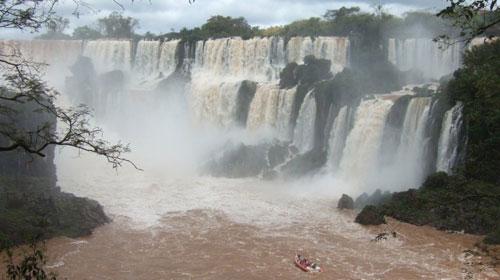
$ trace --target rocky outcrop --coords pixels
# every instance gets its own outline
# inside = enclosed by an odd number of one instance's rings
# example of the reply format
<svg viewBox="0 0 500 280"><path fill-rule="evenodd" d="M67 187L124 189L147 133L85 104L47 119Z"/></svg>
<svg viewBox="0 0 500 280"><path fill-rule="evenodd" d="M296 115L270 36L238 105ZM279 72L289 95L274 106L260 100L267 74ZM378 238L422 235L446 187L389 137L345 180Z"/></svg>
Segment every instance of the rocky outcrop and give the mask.
<svg viewBox="0 0 500 280"><path fill-rule="evenodd" d="M381 209L375 206L371 205L364 207L363 209L357 216L354 221L362 225L379 225L384 224L386 223L383 212L382 213Z"/></svg>
<svg viewBox="0 0 500 280"><path fill-rule="evenodd" d="M79 237L91 234L93 229L110 221L99 204L95 201L89 199L77 197L71 194L61 192L59 188L55 187L51 181L45 178L35 177L0 177L0 248L28 242L34 239L45 239L57 236Z"/></svg>
<svg viewBox="0 0 500 280"><path fill-rule="evenodd" d="M274 141L270 143L263 143L255 145L246 145L242 143L236 144L229 143L225 146L225 150L220 154L215 156L203 167L203 171L208 174L218 177L241 178L258 176L262 174L268 179L276 177L276 173L271 170L282 163L289 157L291 152L287 144L279 141Z"/></svg>
<svg viewBox="0 0 500 280"><path fill-rule="evenodd" d="M345 194L343 194L341 198L338 202L337 207L339 209L354 209L354 203L353 199L349 196Z"/></svg>

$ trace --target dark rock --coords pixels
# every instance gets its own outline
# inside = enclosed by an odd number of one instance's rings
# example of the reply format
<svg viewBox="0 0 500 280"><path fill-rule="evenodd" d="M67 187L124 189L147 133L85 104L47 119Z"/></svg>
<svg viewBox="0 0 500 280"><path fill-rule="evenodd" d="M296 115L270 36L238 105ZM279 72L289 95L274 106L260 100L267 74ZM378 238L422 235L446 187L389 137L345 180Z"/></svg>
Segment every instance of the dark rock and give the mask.
<svg viewBox="0 0 500 280"><path fill-rule="evenodd" d="M353 199L349 196L345 194L343 194L341 198L338 202L337 208L340 209L354 209L354 203Z"/></svg>
<svg viewBox="0 0 500 280"><path fill-rule="evenodd" d="M246 125L249 111L251 102L255 94L257 87L257 83L252 81L246 80L242 82L238 91L237 104L237 122L241 125L239 126L245 127Z"/></svg>
<svg viewBox="0 0 500 280"><path fill-rule="evenodd" d="M354 204L356 209L361 209L368 205L371 205L378 206L382 205L390 199L392 195L391 193L387 191L383 192L379 189L378 189L371 195L366 194L368 193L364 193L357 198L356 199Z"/></svg>
<svg viewBox="0 0 500 280"><path fill-rule="evenodd" d="M327 158L327 154L320 150L314 150L303 154L298 155L289 161L281 168L281 172L286 176L296 178L304 175L309 174L317 170L323 166L326 162Z"/></svg>
<svg viewBox="0 0 500 280"><path fill-rule="evenodd" d="M77 197L71 194L61 192L50 179L45 178L24 176L26 177L0 177L0 248L29 242L34 239L41 240L63 235L74 238L91 234L93 229L110 221L99 204L93 200Z"/></svg>
<svg viewBox="0 0 500 280"><path fill-rule="evenodd" d="M383 212L382 213L381 209L375 206L370 205L363 208L363 209L357 216L355 220L355 222L360 224L363 225L377 225L384 224L386 223Z"/></svg>

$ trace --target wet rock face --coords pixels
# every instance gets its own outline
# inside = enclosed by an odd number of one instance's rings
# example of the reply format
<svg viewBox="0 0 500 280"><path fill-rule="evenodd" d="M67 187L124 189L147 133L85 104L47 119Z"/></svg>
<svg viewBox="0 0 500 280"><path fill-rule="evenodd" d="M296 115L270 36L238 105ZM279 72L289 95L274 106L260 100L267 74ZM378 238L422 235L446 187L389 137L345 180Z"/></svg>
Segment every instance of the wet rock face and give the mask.
<svg viewBox="0 0 500 280"><path fill-rule="evenodd" d="M385 224L386 222L383 213L379 208L375 206L370 205L363 208L363 209L358 215L355 220L355 222L360 224L363 225L378 225Z"/></svg>
<svg viewBox="0 0 500 280"><path fill-rule="evenodd" d="M340 209L354 209L354 203L353 199L349 196L345 194L344 193L338 203L337 208Z"/></svg>

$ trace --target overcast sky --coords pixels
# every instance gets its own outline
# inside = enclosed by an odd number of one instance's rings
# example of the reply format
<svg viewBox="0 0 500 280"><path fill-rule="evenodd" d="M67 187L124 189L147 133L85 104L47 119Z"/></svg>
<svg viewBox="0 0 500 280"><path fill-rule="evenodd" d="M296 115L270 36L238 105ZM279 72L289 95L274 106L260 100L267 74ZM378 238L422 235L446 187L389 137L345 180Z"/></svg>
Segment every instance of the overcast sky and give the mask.
<svg viewBox="0 0 500 280"><path fill-rule="evenodd" d="M343 6L358 6L367 11L373 10L373 5L381 1L386 11L395 14L400 15L408 11L419 10L436 11L444 6L444 0L238 0L198 0L190 5L187 0L119 0L124 9L110 0L82 0L91 5L91 9L80 7L81 16L77 18L72 13L76 7L73 0L62 0L57 9L58 14L69 19L71 23L70 28L93 23L97 18L105 16L114 11L120 11L127 15L138 19L140 23L139 33L150 31L154 33L166 33L172 29L176 31L183 27L190 28L201 25L212 15L222 15L235 17L244 16L250 24L264 27L274 25L282 25L298 19L322 16L327 9L336 9ZM0 38L8 38L19 37L28 38L34 35L27 33L22 33L12 30L0 30Z"/></svg>

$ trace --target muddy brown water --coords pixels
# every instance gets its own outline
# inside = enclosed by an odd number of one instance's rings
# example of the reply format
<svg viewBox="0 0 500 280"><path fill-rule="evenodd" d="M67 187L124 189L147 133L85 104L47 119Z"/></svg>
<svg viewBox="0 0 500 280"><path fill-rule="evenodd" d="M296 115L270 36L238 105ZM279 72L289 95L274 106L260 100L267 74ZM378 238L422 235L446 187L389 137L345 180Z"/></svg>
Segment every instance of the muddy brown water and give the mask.
<svg viewBox="0 0 500 280"><path fill-rule="evenodd" d="M58 164L58 182L63 190L97 200L103 205L106 212L113 218L113 222L99 228L89 237L75 239L57 238L47 241L48 268L58 273L61 279L500 279L500 271L490 265L488 259L466 253L481 237L463 234L446 233L429 227L419 227L389 220L389 224L375 227L364 227L354 223L356 211L341 211L336 209L336 199L350 186L306 180L294 182L263 182L257 179L229 179L166 174L163 170L140 172L103 172L104 168L93 162L82 169L80 158L77 164ZM324 269L324 273L316 274L306 273L294 266L293 259L296 252L318 260ZM372 241L379 232L397 231L397 236L378 242Z"/></svg>

